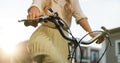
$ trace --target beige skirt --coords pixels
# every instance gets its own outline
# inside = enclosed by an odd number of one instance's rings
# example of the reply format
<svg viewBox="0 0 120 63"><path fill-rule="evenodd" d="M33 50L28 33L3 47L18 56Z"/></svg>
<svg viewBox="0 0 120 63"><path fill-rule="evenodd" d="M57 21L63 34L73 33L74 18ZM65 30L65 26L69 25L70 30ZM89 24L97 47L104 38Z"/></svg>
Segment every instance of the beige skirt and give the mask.
<svg viewBox="0 0 120 63"><path fill-rule="evenodd" d="M38 55L46 55L46 57L44 63L68 63L68 59L67 61L68 55L68 43L61 35L57 29L48 27L48 26L41 25L32 35L30 38L30 41L29 39L28 43L30 50L30 52L32 55L34 57Z"/></svg>

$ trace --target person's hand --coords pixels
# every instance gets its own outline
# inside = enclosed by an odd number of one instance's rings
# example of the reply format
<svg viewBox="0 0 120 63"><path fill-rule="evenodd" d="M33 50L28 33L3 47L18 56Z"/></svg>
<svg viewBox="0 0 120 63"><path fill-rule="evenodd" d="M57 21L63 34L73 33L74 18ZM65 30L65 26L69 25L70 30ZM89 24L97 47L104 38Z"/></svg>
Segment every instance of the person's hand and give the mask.
<svg viewBox="0 0 120 63"><path fill-rule="evenodd" d="M39 18L40 14L40 10L38 8L34 6L32 6L29 10L28 12L27 19ZM31 25L32 26L36 27L38 25L38 21L37 20L35 21L29 21L29 22Z"/></svg>
<svg viewBox="0 0 120 63"><path fill-rule="evenodd" d="M105 39L106 34L105 36L104 34L104 36L97 39L96 42L98 44L102 43ZM93 38L99 34L100 33L96 33L95 32L88 34Z"/></svg>

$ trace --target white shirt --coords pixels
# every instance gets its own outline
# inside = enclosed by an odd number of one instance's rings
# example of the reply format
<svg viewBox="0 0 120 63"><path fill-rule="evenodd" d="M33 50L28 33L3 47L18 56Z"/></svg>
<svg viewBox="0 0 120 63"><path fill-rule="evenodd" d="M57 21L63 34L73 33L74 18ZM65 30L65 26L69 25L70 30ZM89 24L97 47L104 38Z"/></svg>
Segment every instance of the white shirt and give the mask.
<svg viewBox="0 0 120 63"><path fill-rule="evenodd" d="M87 18L86 17L81 9L79 4L79 0L69 0L71 1L72 11L71 13L73 14L67 14L67 17L66 17L63 15L61 15L66 13L61 10L64 10L65 0L51 0L52 2L52 9L54 12L58 12L59 16L66 22L69 27L71 24L72 17L75 17L76 21L76 22L81 19L83 18ZM47 0L33 0L32 6L35 6L39 8L41 16L43 14L44 14L42 9L43 5L43 3ZM52 26L52 24L50 23L48 24L47 22L48 27L49 25ZM56 4L56 2L57 2L57 3ZM44 22L44 24L45 24L45 23Z"/></svg>

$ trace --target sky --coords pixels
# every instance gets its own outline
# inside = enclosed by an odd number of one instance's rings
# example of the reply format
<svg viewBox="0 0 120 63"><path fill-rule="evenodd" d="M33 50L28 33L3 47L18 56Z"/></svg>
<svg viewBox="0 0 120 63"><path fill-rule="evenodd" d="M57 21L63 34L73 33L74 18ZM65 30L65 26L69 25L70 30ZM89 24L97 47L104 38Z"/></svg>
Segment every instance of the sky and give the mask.
<svg viewBox="0 0 120 63"><path fill-rule="evenodd" d="M25 40L29 39L29 38L32 33L36 28L32 27L25 27L23 23L19 23L18 20L25 19L27 15L27 10L30 6L32 2L32 0L11 0L13 1L9 0L0 0L0 23L1 21L0 26L0 47L5 47L7 46L12 47L14 46L20 42L21 42ZM104 26L108 29L117 28L115 27L120 27L120 0L78 0L80 1L80 5L83 11L88 18L89 23L92 29L95 30L101 30L100 26ZM86 33L78 24L77 26L73 17L72 27L71 25L71 30L73 34L75 37L79 37L80 38L86 34Z"/></svg>

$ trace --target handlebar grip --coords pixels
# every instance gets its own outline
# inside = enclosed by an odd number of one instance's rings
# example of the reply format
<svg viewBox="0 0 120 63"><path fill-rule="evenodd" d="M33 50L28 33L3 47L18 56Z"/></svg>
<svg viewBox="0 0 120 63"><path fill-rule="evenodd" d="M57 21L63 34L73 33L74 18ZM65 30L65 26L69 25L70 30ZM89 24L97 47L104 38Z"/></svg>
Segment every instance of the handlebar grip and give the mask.
<svg viewBox="0 0 120 63"><path fill-rule="evenodd" d="M107 29L103 26L100 28L103 29L109 36L110 34L108 29Z"/></svg>
<svg viewBox="0 0 120 63"><path fill-rule="evenodd" d="M24 24L25 26L29 26L31 24L29 22L25 21Z"/></svg>
<svg viewBox="0 0 120 63"><path fill-rule="evenodd" d="M35 21L31 22L25 21L24 24L26 26L30 26L30 25L35 27L39 24Z"/></svg>
<svg viewBox="0 0 120 63"><path fill-rule="evenodd" d="M45 21L49 20L50 17L49 16L45 16L41 15L39 18L27 19L20 20L17 22L24 22L25 27L26 26L30 26L30 25L35 27L39 24L37 23L43 22L47 22ZM36 20L37 20L37 21L36 22Z"/></svg>
<svg viewBox="0 0 120 63"><path fill-rule="evenodd" d="M103 29L106 33L108 30L103 26L100 28Z"/></svg>

